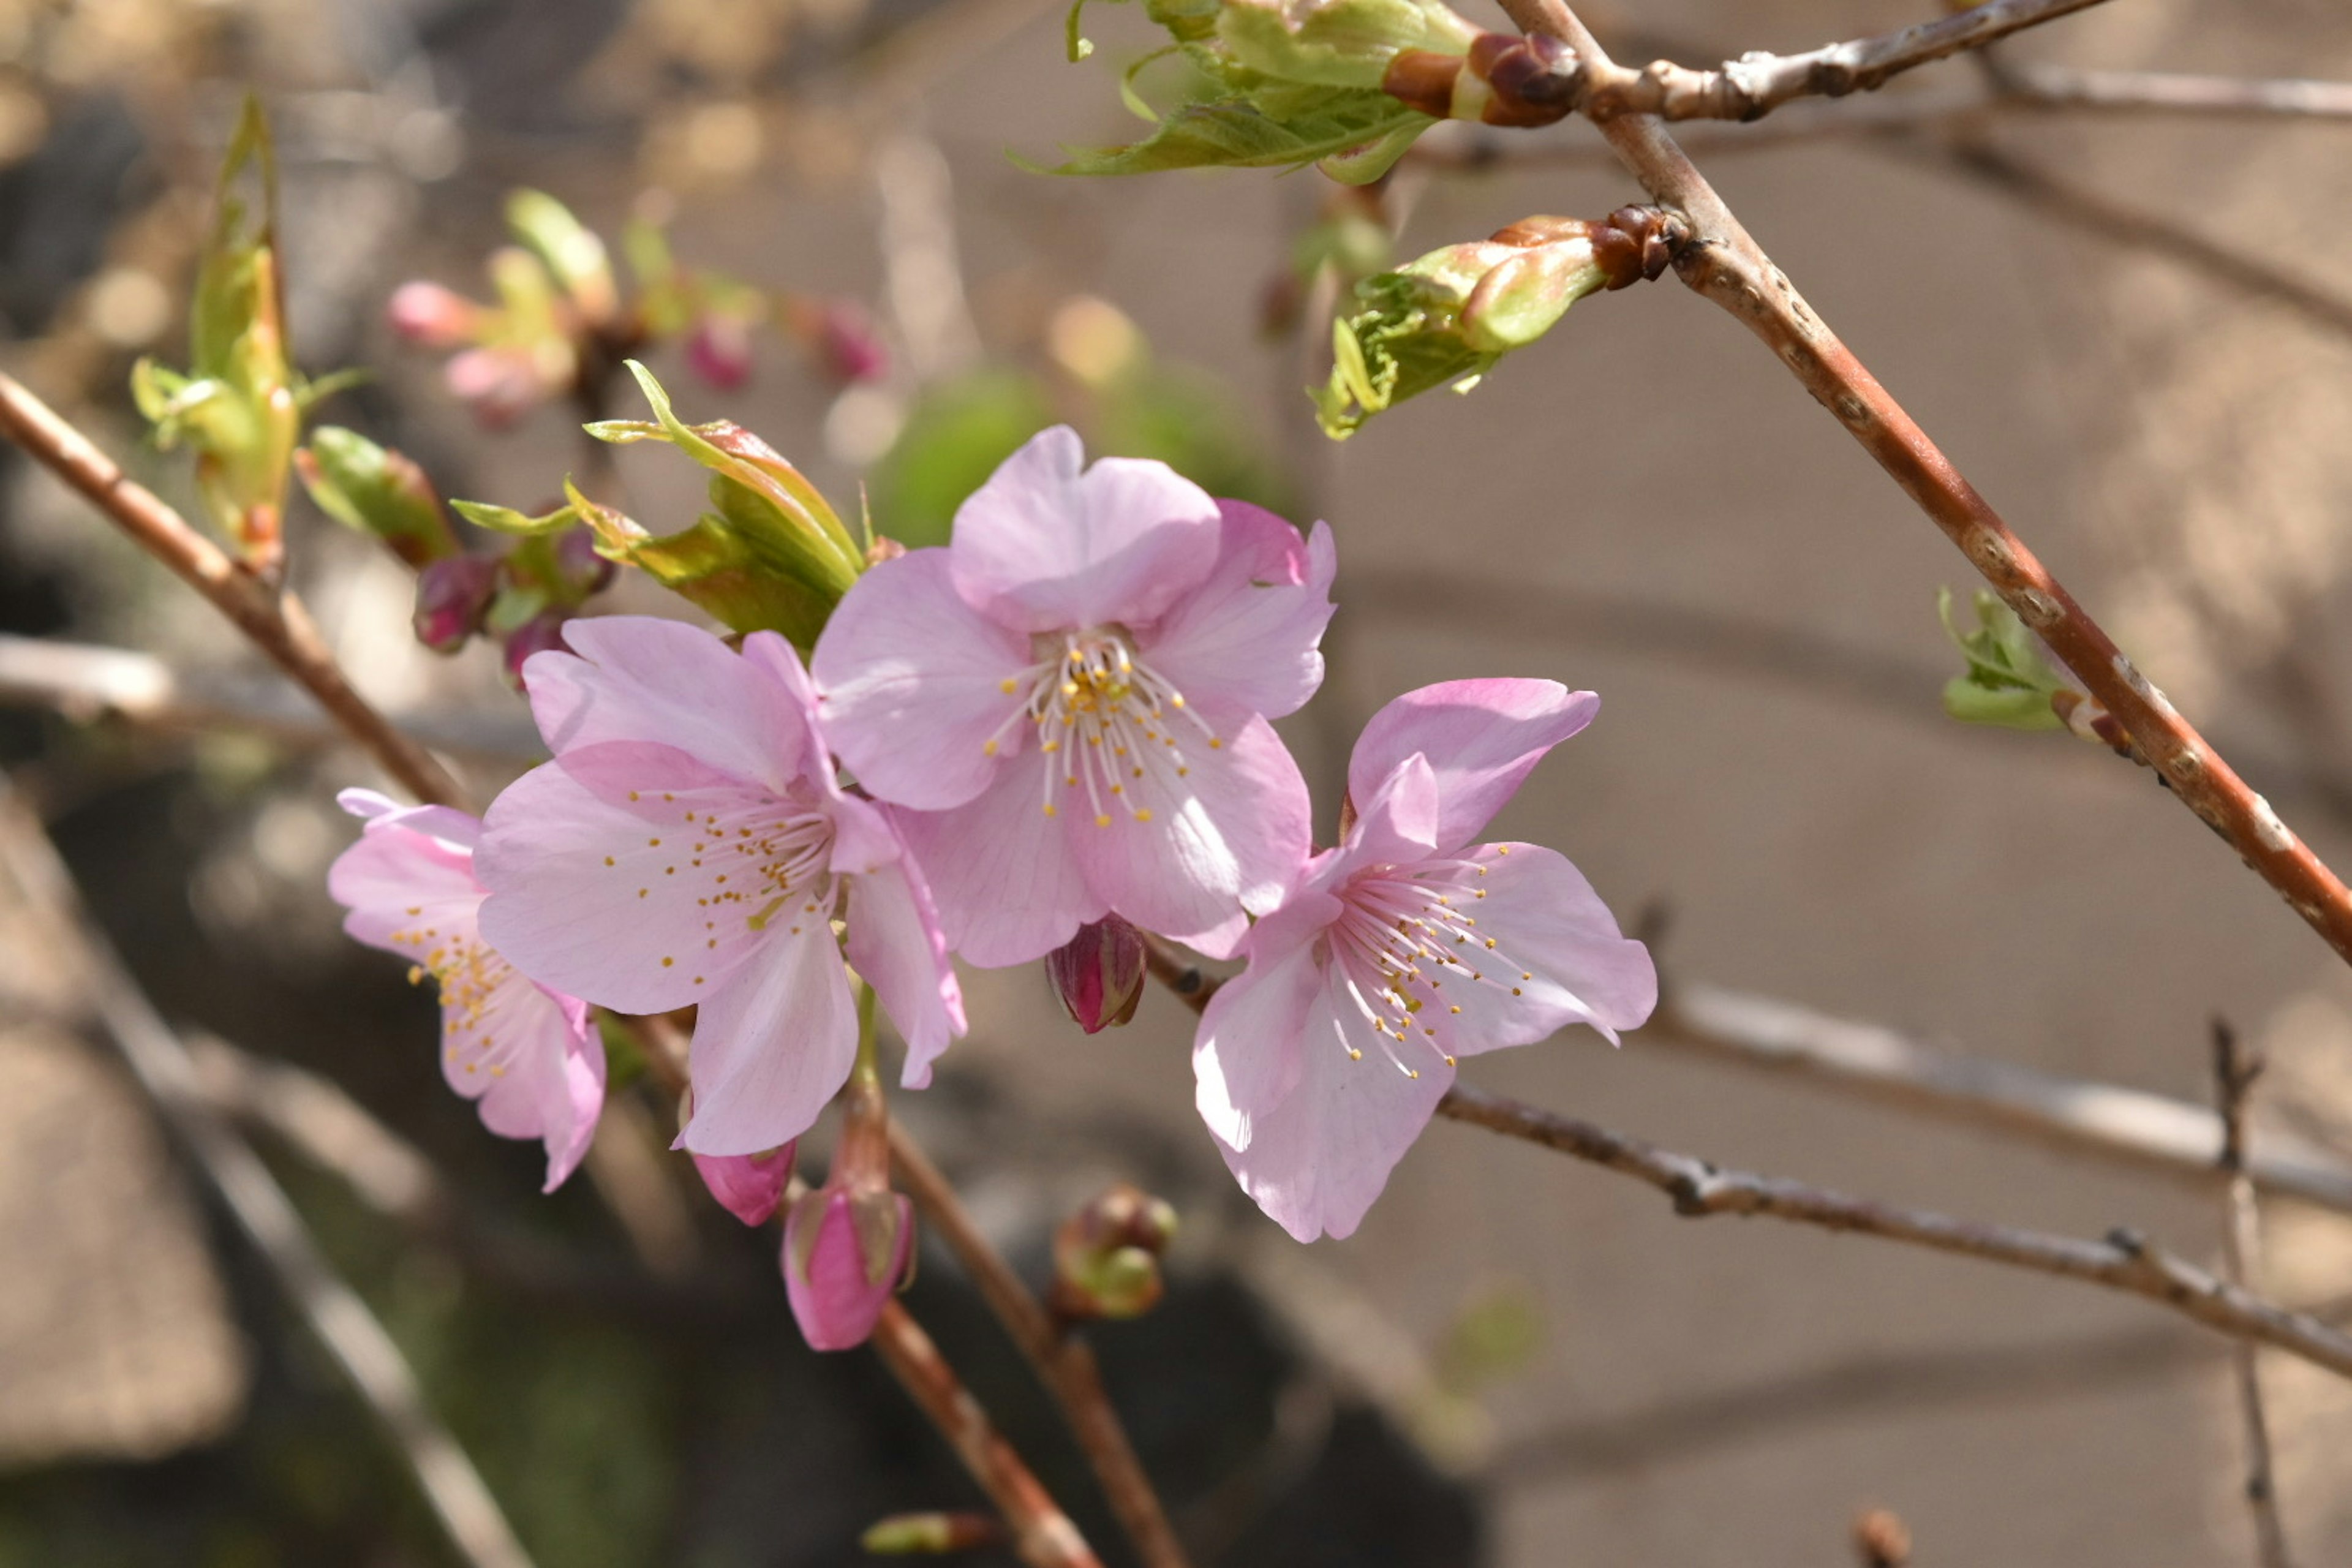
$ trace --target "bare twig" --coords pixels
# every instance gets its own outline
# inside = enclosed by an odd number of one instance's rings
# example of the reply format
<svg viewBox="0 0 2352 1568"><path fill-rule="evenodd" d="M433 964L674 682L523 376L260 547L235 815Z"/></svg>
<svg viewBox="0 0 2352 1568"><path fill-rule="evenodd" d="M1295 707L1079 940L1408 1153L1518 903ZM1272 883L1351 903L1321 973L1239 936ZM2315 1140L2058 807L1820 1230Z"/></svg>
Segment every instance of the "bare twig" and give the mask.
<svg viewBox="0 0 2352 1568"><path fill-rule="evenodd" d="M1724 1213L1757 1215L1889 1240L2095 1284L2154 1300L2226 1335L2273 1345L2352 1378L2352 1338L2316 1319L2260 1299L2171 1255L2137 1232L2121 1226L2098 1242L1962 1219L1867 1200L1789 1180L1730 1170L1571 1118L1549 1112L1457 1082L1438 1103L1437 1114L1544 1146L1643 1182L1668 1194L1678 1213L1694 1217ZM1150 971L1197 1012L1204 1007L1220 983L1204 975L1171 943L1146 938Z"/></svg>
<svg viewBox="0 0 2352 1568"><path fill-rule="evenodd" d="M2352 83L2294 79L2243 79L2212 75L2085 69L2031 65L2006 65L2007 97L2021 109L2043 110L2082 110L2122 114L2174 114L2222 117L2352 120Z"/></svg>
<svg viewBox="0 0 2352 1568"><path fill-rule="evenodd" d="M1654 115L1672 121L1700 119L1751 121L1790 100L1809 97L1836 97L1876 89L1898 74L2086 8L2100 0L1991 0L1958 14L1875 37L1840 43L1785 58L1754 51L1713 70L1695 70L1661 60L1638 69L1615 65L1597 47L1553 33L1575 51L1576 62L1567 74L1565 92L1573 108L1599 122L1625 115ZM1514 11L1524 31L1539 32Z"/></svg>
<svg viewBox="0 0 2352 1568"><path fill-rule="evenodd" d="M277 1281L365 1403L408 1468L457 1552L476 1568L530 1568L530 1561L464 1450L430 1411L404 1357L363 1300L332 1270L275 1178L205 1098L188 1051L151 1005L84 909L61 857L0 777L0 863L49 924L70 942L89 1005L140 1082L265 1261Z"/></svg>
<svg viewBox="0 0 2352 1568"><path fill-rule="evenodd" d="M896 1119L888 1125L895 1172L929 1220L958 1257L991 1309L1056 1398L1108 1499L1148 1568L1186 1568L1187 1556L1102 1384L1095 1355L1084 1340L1060 1331L1049 1313L979 1229L949 1181Z"/></svg>
<svg viewBox="0 0 2352 1568"><path fill-rule="evenodd" d="M1622 113L1599 122L1602 134L1654 199L1683 213L1695 235L1675 264L1685 283L1747 323L1964 552L1979 571L2119 722L2183 803L2219 833L2340 955L2352 962L2352 893L2123 654L1894 399L1840 342L1764 254L1654 116ZM1562 41L1590 63L1606 59L1600 45L1562 0L1502 0L1521 29Z"/></svg>
<svg viewBox="0 0 2352 1568"><path fill-rule="evenodd" d="M0 373L0 431L104 513L116 526L215 604L263 653L305 688L394 779L420 800L456 805L460 787L436 759L394 726L349 684L300 602L289 592L282 595L240 567L162 500L129 479L113 460L13 378Z"/></svg>
<svg viewBox="0 0 2352 1568"><path fill-rule="evenodd" d="M1034 1568L1103 1568L1098 1559L1074 1525L995 1428L927 1334L898 1302L887 1302L871 1342L901 1384L955 1448L966 1467L1004 1516L1022 1558Z"/></svg>
<svg viewBox="0 0 2352 1568"><path fill-rule="evenodd" d="M2242 1289L2258 1284L2260 1247L2259 1216L2248 1152L2246 1112L2251 1091L2264 1065L2259 1056L2245 1049L2228 1023L2217 1018L2212 1025L2213 1058L2218 1103L2223 1135L2219 1164L2228 1176L2227 1221L2224 1226L2224 1275L2231 1285ZM2261 1387L2258 1349L2251 1341L2233 1345L2233 1365L2246 1440L2244 1493L2253 1525L2261 1568L2293 1568L2277 1503L2270 1433Z"/></svg>
<svg viewBox="0 0 2352 1568"><path fill-rule="evenodd" d="M2134 1089L2062 1077L2011 1063L1943 1051L1884 1026L1832 1017L1787 1002L1695 982L1671 984L1660 1007L1641 1036L1644 1041L1696 1050L1712 1058L1799 1079L1934 1118L2026 1134L2058 1148L2154 1168L2200 1182L2211 1182L2225 1139L2222 1119L2206 1107ZM2267 1147L2249 1159L2246 1173L2259 1188L2352 1214L2352 1166L2315 1144L2265 1140Z"/></svg>

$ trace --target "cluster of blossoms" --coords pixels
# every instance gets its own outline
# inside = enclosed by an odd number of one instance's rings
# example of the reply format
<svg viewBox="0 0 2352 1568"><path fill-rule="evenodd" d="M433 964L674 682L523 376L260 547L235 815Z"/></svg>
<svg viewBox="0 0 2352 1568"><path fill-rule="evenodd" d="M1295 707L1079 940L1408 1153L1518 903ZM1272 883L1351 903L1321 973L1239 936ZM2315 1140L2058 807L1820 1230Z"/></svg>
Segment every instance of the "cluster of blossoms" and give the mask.
<svg viewBox="0 0 2352 1568"><path fill-rule="evenodd" d="M905 1265L910 1226L888 1181L871 1027L876 1001L906 1043L902 1085L919 1089L966 1021L950 954L984 968L1047 961L1084 1022L1118 1021L1132 1003L1135 928L1245 965L1210 1003L1195 1042L1199 1108L1242 1187L1300 1240L1351 1234L1451 1081L1458 1059L1587 1023L1611 1037L1645 1019L1656 998L1652 964L1565 858L1529 844L1472 842L1548 751L1591 721L1598 700L1542 680L1458 681L1408 693L1371 720L1352 757L1341 844L1314 852L1305 779L1269 722L1302 706L1319 685L1336 554L1328 525L1306 535L1259 508L1213 499L1160 463L1107 458L1087 468L1076 435L1057 428L1033 439L962 505L949 545L883 558L858 575L822 628L807 664L773 631L729 641L677 621L618 616L568 621L563 648L530 658L523 682L552 760L509 787L482 821L348 796L369 825L333 874L354 937L404 954L442 984L446 1071L494 1131L544 1140L552 1185L576 1161L594 1123L603 1064L585 1004L638 1015L697 1008L681 1144L733 1213L762 1222L785 1195L794 1142L838 1095L845 1107L832 1176L789 1210L783 1266L796 1314L821 1348L861 1341Z"/></svg>

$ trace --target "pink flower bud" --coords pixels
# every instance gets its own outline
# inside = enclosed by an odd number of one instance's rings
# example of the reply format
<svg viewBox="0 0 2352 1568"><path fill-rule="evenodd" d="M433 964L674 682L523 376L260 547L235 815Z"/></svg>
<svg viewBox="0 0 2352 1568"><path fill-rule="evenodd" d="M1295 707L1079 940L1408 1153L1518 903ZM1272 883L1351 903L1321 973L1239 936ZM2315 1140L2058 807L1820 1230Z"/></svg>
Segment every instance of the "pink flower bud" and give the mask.
<svg viewBox="0 0 2352 1568"><path fill-rule="evenodd" d="M541 400L543 387L528 355L504 349L471 348L451 357L443 367L444 381L451 394L470 405L478 422L495 430L509 426Z"/></svg>
<svg viewBox="0 0 2352 1568"><path fill-rule="evenodd" d="M780 1149L755 1155L720 1156L692 1154L693 1162L706 1186L720 1205L746 1225L756 1226L767 1221L778 1207L793 1169L794 1144L788 1143Z"/></svg>
<svg viewBox="0 0 2352 1568"><path fill-rule="evenodd" d="M736 317L712 311L698 321L685 345L686 363L692 373L712 388L721 391L736 391L749 381L754 359L751 323Z"/></svg>
<svg viewBox="0 0 2352 1568"><path fill-rule="evenodd" d="M460 554L428 563L418 574L413 624L418 641L437 653L456 652L481 626L482 618L496 592L499 570L497 562L481 556Z"/></svg>
<svg viewBox="0 0 2352 1568"><path fill-rule="evenodd" d="M393 293L387 307L387 320L394 331L404 340L425 347L441 349L457 347L475 337L482 311L478 306L440 285L422 280L404 283Z"/></svg>
<svg viewBox="0 0 2352 1568"><path fill-rule="evenodd" d="M870 1336L882 1310L906 1273L914 1235L910 1201L886 1189L855 1192L829 1184L795 1202L788 1214L782 1261L791 1308L808 1344L818 1351L846 1350L863 1343Z"/></svg>
<svg viewBox="0 0 2352 1568"><path fill-rule="evenodd" d="M1098 921L1083 926L1068 942L1045 957L1046 975L1069 1016L1087 1034L1129 1023L1139 1005L1145 976L1145 950L1141 932L1123 919L1114 913Z"/></svg>
<svg viewBox="0 0 2352 1568"><path fill-rule="evenodd" d="M844 298L823 299L794 297L785 302L785 324L828 376L842 384L880 380L888 371L887 353L870 316L856 301Z"/></svg>
<svg viewBox="0 0 2352 1568"><path fill-rule="evenodd" d="M534 616L507 637L503 652L503 668L507 680L518 689L521 689L523 667L530 658L540 652L564 648L562 627L570 617L566 611L550 610Z"/></svg>
<svg viewBox="0 0 2352 1568"><path fill-rule="evenodd" d="M584 525L569 529L557 537L553 545L554 564L565 588L583 600L608 587L616 576L616 563L597 553L595 532Z"/></svg>

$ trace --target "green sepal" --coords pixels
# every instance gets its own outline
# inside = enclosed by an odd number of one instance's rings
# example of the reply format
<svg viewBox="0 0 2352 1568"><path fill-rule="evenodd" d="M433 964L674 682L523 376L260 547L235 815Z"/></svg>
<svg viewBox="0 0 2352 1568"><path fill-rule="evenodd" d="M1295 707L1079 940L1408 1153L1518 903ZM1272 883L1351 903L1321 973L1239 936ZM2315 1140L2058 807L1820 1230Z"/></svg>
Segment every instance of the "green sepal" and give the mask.
<svg viewBox="0 0 2352 1568"><path fill-rule="evenodd" d="M1965 633L1954 624L1952 591L1947 586L1938 591L1938 614L1947 633L1965 657L1967 671L1946 684L1942 700L1948 714L1960 721L2027 731L2045 731L2065 728L2051 701L2055 693L2072 689L2066 679L2042 658L2032 632L1998 595L1981 588L1973 595L1978 627Z"/></svg>
<svg viewBox="0 0 2352 1568"><path fill-rule="evenodd" d="M526 188L514 191L507 199L506 216L510 232L531 253L592 324L610 320L617 307L617 289L605 244L559 200L542 192Z"/></svg>
<svg viewBox="0 0 2352 1568"><path fill-rule="evenodd" d="M406 456L340 426L320 426L312 432L308 446L296 454L295 468L310 496L324 513L343 524L381 538L404 562L415 569L458 552L460 547L436 494L420 468Z"/></svg>

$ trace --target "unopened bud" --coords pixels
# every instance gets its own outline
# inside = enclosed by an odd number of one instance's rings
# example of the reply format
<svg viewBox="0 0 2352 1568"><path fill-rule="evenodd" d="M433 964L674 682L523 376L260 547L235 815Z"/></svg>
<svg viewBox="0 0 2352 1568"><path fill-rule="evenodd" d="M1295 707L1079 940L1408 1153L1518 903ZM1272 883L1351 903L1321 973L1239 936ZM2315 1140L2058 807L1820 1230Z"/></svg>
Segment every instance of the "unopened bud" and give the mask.
<svg viewBox="0 0 2352 1568"><path fill-rule="evenodd" d="M349 429L323 426L312 431L310 445L294 452L294 466L309 494L323 511L345 525L376 535L409 566L421 570L431 563L458 553L459 546L438 496L420 467L404 454L381 446Z"/></svg>
<svg viewBox="0 0 2352 1568"><path fill-rule="evenodd" d="M865 308L854 300L838 297L817 299L795 296L785 303L785 324L831 380L845 385L880 380L888 373L888 355L879 332Z"/></svg>
<svg viewBox="0 0 2352 1568"><path fill-rule="evenodd" d="M692 1160L708 1190L722 1206L746 1225L756 1226L766 1222L778 1208L793 1170L794 1144L790 1143L762 1154L721 1156L693 1153Z"/></svg>
<svg viewBox="0 0 2352 1568"><path fill-rule="evenodd" d="M753 361L753 345L750 322L723 314L708 312L697 321L684 347L688 368L707 384L719 391L735 391L750 380Z"/></svg>
<svg viewBox="0 0 2352 1568"><path fill-rule="evenodd" d="M615 563L597 552L597 538L592 527L583 525L565 531L553 539L551 552L555 569L563 589L583 601L611 585L618 572Z"/></svg>
<svg viewBox="0 0 2352 1568"><path fill-rule="evenodd" d="M1965 722L2023 730L2073 729L2089 739L2106 741L2092 725L2105 710L2095 706L2076 723L2079 695L2041 653L2033 633L1999 595L1980 588L1974 597L1978 628L1964 633L1954 622L1952 593L1948 588L1939 591L1938 612L1947 633L1964 656L1965 673L1948 681L1942 698L1948 714Z"/></svg>
<svg viewBox="0 0 2352 1568"><path fill-rule="evenodd" d="M1124 1319L1139 1316L1155 1305L1165 1290L1159 1260L1174 1236L1178 1217L1171 1205L1125 1183L1111 1187L1066 1220L1056 1230L1054 1248L1055 1277L1050 1298L1055 1311L1069 1319Z"/></svg>
<svg viewBox="0 0 2352 1568"><path fill-rule="evenodd" d="M514 349L478 347L456 354L446 363L443 372L445 384L451 394L468 405L480 423L492 429L505 428L541 401L545 387L530 355Z"/></svg>
<svg viewBox="0 0 2352 1568"><path fill-rule="evenodd" d="M1327 385L1314 393L1323 427L1335 439L1345 438L1374 414L1442 384L1466 393L1503 356L1547 333L1579 299L1661 275L1689 232L1685 220L1661 208L1628 205L1598 223L1547 216L1520 220L1484 241L1453 245L1356 285L1356 312L1334 323L1334 367Z"/></svg>
<svg viewBox="0 0 2352 1568"><path fill-rule="evenodd" d="M416 638L434 652L456 652L478 630L498 588L499 569L497 562L479 556L461 554L429 563L418 573L413 624Z"/></svg>
<svg viewBox="0 0 2352 1568"><path fill-rule="evenodd" d="M807 1194L792 1206L787 1218L782 1262L791 1308L806 1342L818 1351L843 1351L864 1343L908 1268L914 1235L911 1204L903 1194L862 1186L856 1191L829 1181L826 1186Z"/></svg>
<svg viewBox="0 0 2352 1568"><path fill-rule="evenodd" d="M529 659L538 653L564 648L562 628L570 616L566 611L550 610L533 616L507 636L502 653L502 668L508 682L520 690L523 686L523 669Z"/></svg>
<svg viewBox="0 0 2352 1568"><path fill-rule="evenodd" d="M860 1543L866 1552L877 1555L945 1554L997 1544L1006 1539L1003 1527L994 1517L978 1512L940 1512L898 1514L877 1521L863 1533Z"/></svg>
<svg viewBox="0 0 2352 1568"><path fill-rule="evenodd" d="M1068 1016L1088 1035L1129 1023L1138 1007L1147 971L1142 932L1118 915L1112 914L1082 927L1071 940L1045 959L1046 973Z"/></svg>
<svg viewBox="0 0 2352 1568"><path fill-rule="evenodd" d="M387 320L394 331L406 341L427 348L448 349L470 342L477 336L484 313L481 307L449 289L429 281L416 280L403 284L394 290L387 305Z"/></svg>

